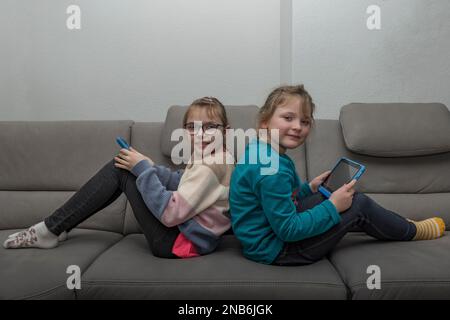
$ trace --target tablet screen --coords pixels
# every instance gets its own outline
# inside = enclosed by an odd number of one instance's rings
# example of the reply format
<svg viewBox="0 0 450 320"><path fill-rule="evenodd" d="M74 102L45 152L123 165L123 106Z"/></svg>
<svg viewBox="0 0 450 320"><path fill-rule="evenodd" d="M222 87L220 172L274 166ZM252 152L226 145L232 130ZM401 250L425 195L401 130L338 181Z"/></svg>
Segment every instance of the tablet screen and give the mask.
<svg viewBox="0 0 450 320"><path fill-rule="evenodd" d="M328 177L323 184L328 190L333 192L335 191L345 184L350 182L355 175L359 170L359 166L350 163L344 160L341 160Z"/></svg>

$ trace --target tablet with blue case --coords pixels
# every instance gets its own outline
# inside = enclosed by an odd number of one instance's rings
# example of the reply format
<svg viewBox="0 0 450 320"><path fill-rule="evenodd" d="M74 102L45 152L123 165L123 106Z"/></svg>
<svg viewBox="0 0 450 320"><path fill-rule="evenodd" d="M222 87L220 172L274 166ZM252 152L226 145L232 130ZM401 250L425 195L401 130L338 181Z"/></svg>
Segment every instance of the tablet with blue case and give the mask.
<svg viewBox="0 0 450 320"><path fill-rule="evenodd" d="M345 184L351 182L353 179L358 180L365 171L366 170L365 166L349 159L344 157L341 157L336 164L332 170L330 174L323 183L319 186L319 190L322 194L328 198L330 197L332 193L341 187Z"/></svg>

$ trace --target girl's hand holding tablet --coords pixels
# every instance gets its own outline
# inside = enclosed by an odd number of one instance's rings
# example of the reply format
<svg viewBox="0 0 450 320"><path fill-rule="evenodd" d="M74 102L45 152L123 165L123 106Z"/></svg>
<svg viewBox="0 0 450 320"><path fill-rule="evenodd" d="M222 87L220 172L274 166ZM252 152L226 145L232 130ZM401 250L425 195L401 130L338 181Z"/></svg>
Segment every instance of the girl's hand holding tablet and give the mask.
<svg viewBox="0 0 450 320"><path fill-rule="evenodd" d="M154 165L153 161L148 157L138 152L138 151L131 147L128 148L130 149L121 149L118 156L117 156L113 159L116 161L115 166L119 168L131 171L136 164L143 160L147 160L153 165Z"/></svg>
<svg viewBox="0 0 450 320"><path fill-rule="evenodd" d="M355 191L353 188L356 183L357 180L353 179L350 183L344 185L334 192L332 194L329 199L335 206L337 209L339 213L341 213L351 207Z"/></svg>
<svg viewBox="0 0 450 320"><path fill-rule="evenodd" d="M318 192L318 189L319 187L325 180L329 175L331 172L331 170L330 170L323 173L317 177L310 181L310 185L311 189L313 192L314 193Z"/></svg>

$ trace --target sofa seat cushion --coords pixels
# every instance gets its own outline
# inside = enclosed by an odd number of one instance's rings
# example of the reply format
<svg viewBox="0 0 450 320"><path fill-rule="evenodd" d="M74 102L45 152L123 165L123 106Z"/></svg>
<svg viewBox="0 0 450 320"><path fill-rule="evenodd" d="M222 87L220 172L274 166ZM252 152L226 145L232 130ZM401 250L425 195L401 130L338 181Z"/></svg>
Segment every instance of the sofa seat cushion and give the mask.
<svg viewBox="0 0 450 320"><path fill-rule="evenodd" d="M435 240L406 242L388 242L376 240L362 233L348 234L331 253L330 260L341 275L343 280L351 291L353 299L450 299L450 234L446 233L444 237ZM367 280L374 273L367 274L367 268L372 265L379 266L381 277L381 290L368 290L367 285Z"/></svg>
<svg viewBox="0 0 450 320"><path fill-rule="evenodd" d="M67 266L76 265L80 267L82 274L89 265L104 251L122 238L120 234L110 232L79 229L73 229L69 235L69 239L61 243L56 249L5 249L0 246L0 300L7 299L75 299L74 291L68 289L66 283L68 278L71 274L66 274ZM11 234L21 230L0 230L1 243Z"/></svg>
<svg viewBox="0 0 450 320"><path fill-rule="evenodd" d="M347 291L338 274L328 260L324 260L312 266L290 267L271 266L256 263L243 258L238 240L233 236L225 236L217 251L209 255L190 259L174 260L156 258L150 252L143 235L131 233L97 259L82 278L82 288L78 297L82 299L320 299L346 299Z"/></svg>

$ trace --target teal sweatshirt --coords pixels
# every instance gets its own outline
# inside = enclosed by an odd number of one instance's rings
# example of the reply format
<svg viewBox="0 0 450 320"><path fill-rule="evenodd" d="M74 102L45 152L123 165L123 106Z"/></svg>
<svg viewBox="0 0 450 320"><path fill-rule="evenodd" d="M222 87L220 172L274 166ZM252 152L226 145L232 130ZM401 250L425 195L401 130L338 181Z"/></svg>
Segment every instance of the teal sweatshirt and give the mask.
<svg viewBox="0 0 450 320"><path fill-rule="evenodd" d="M286 242L295 242L322 234L341 221L340 215L333 203L327 199L313 208L297 214L295 203L305 197L313 194L308 183L302 184L297 174L294 163L288 155L279 154L264 141L254 139L248 144L231 177L230 194L229 198L232 224L234 233L243 246L243 253L249 259L270 265L277 257ZM267 164L267 157L278 157L278 170L274 170L271 175L261 174L274 164ZM266 158L261 158L260 153L266 153Z"/></svg>

